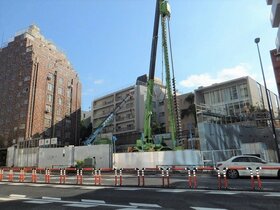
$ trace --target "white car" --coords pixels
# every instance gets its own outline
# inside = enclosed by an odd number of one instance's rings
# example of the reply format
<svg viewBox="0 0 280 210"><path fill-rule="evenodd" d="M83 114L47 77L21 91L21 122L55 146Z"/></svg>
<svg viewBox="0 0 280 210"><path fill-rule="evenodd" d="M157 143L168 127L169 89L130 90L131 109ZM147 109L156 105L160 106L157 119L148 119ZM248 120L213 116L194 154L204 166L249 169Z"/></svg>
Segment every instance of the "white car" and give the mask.
<svg viewBox="0 0 280 210"><path fill-rule="evenodd" d="M252 169L254 176L256 175L256 168L260 168L259 172L260 176L269 177L276 177L280 178L280 164L278 163L273 163L267 162L255 156L247 155L241 155L239 156L235 156L225 161L221 162L217 162L216 168L217 167L222 172L225 167L226 169L227 177L233 179L237 178L240 176L250 176L250 170L246 169L245 170L242 168L248 168L248 167ZM267 168L269 169L264 169Z"/></svg>

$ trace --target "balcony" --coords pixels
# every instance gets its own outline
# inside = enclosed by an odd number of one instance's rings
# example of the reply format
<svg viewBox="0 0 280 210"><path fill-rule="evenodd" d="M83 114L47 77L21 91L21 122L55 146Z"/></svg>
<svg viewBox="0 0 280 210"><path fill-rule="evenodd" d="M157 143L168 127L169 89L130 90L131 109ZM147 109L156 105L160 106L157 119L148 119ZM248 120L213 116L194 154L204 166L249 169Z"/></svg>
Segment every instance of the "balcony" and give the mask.
<svg viewBox="0 0 280 210"><path fill-rule="evenodd" d="M279 26L280 20L280 0L274 0L272 4L271 10L271 14L270 16L272 27L274 27L274 28Z"/></svg>

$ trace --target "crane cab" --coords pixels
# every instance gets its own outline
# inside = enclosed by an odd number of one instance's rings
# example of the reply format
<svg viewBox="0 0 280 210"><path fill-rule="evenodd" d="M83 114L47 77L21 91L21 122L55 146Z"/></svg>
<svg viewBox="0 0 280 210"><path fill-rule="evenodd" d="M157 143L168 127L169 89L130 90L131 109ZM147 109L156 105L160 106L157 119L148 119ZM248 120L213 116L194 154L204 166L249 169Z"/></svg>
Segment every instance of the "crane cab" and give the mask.
<svg viewBox="0 0 280 210"><path fill-rule="evenodd" d="M163 0L165 1L161 2L160 8L160 12L163 17L167 16L170 17L171 13L171 9L170 5L167 1Z"/></svg>

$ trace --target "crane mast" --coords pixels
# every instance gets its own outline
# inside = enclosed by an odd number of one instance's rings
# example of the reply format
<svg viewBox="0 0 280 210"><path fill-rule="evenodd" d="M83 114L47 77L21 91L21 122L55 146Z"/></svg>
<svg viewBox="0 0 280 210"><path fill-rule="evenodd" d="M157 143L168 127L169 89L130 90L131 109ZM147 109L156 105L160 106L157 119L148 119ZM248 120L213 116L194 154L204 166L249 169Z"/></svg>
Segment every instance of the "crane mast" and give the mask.
<svg viewBox="0 0 280 210"><path fill-rule="evenodd" d="M161 17L162 37L162 42L164 57L164 64L166 76L167 102L168 112L169 126L169 130L171 135L171 139L173 144L173 149L177 146L176 142L176 138L180 137L180 124L179 113L177 104L175 83L174 74L173 70L173 91L172 93L171 83L170 66L169 59L167 32L167 27L166 23L170 16L170 7L167 0L157 0L156 5L153 33L151 53L150 59L149 78L147 84L147 95L145 107L144 124L144 135L142 141L143 144L153 144L152 133L152 128L151 124L152 118L152 103L154 84L154 80L156 59L158 36L159 23ZM171 56L172 59L172 53ZM173 68L173 62L172 65Z"/></svg>
<svg viewBox="0 0 280 210"><path fill-rule="evenodd" d="M156 5L154 23L153 33L152 44L150 60L149 75L147 85L147 93L145 106L144 125L144 134L143 143L153 143L152 136L151 122L152 114L152 103L154 84L154 79L155 71L156 57L157 51L158 33L159 26L160 12L160 4L162 0L157 0Z"/></svg>

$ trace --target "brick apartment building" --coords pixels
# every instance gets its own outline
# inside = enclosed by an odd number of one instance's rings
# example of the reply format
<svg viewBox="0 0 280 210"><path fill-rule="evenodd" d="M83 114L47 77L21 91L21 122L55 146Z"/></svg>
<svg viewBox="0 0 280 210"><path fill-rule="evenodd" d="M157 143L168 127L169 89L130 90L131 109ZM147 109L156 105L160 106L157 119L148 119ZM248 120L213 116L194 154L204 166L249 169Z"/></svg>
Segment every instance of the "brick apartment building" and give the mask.
<svg viewBox="0 0 280 210"><path fill-rule="evenodd" d="M30 139L35 138L50 138L57 137L59 145L79 144L79 129L81 98L81 84L77 74L64 54L57 49L54 44L47 40L41 35L38 27L31 25L26 31L14 37L14 39L0 49L0 141L4 147Z"/></svg>

